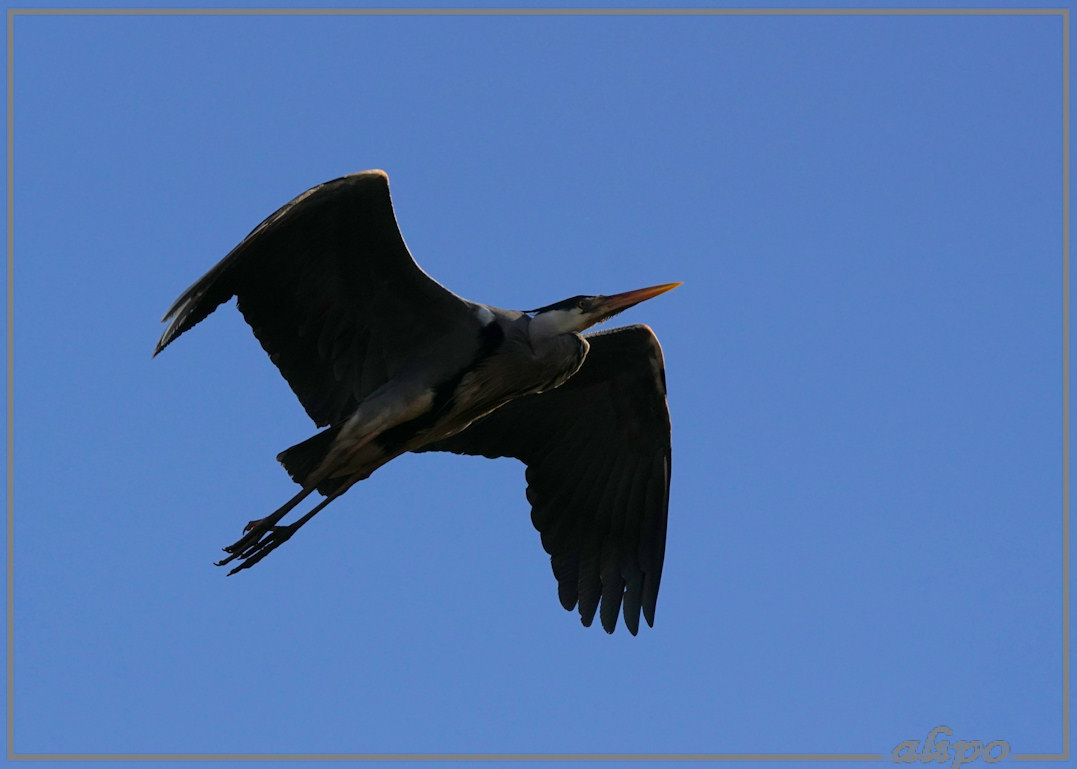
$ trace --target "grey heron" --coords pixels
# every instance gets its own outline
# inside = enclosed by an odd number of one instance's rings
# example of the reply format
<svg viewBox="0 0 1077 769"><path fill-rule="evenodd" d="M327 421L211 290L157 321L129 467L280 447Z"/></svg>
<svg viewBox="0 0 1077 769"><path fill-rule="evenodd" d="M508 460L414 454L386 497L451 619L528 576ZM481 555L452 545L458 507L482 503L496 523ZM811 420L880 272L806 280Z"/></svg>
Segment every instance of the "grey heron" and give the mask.
<svg viewBox="0 0 1077 769"><path fill-rule="evenodd" d="M665 551L671 448L662 351L653 332L642 324L581 337L581 332L636 304L681 285L670 283L609 296L578 296L530 311L506 310L457 297L423 272L410 255L396 223L385 172L368 170L313 187L269 216L223 259L177 299L161 321L167 323L153 356L233 296L243 317L320 431L276 457L302 490L270 515L250 523L219 565L239 561L229 574L252 566L285 541L330 502L404 452L440 451L520 459L526 464L527 499L558 584L559 600L567 611L577 607L583 624L589 627L599 606L602 628L612 634L621 608L628 631L637 634L640 611L652 627ZM291 525L279 522L315 490L325 498Z"/></svg>

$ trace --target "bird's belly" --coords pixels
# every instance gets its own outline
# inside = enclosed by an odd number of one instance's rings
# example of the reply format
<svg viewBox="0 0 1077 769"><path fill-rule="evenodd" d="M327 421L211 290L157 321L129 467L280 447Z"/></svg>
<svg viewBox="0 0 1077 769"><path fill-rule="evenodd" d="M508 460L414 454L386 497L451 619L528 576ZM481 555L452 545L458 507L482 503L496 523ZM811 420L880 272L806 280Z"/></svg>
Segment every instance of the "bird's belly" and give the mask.
<svg viewBox="0 0 1077 769"><path fill-rule="evenodd" d="M411 392L409 398L393 388L386 388L385 393L368 398L343 426L322 466L331 469L327 477L356 476L363 480L380 467L404 451L390 436L396 431L408 432L408 425L420 419L430 411L435 393L427 387Z"/></svg>
<svg viewBox="0 0 1077 769"><path fill-rule="evenodd" d="M396 383L366 400L348 421L333 446L333 456L326 459L334 469L333 476L359 476L364 478L395 457L457 434L473 423L512 400L559 386L576 372L583 357L562 358L560 362L529 355L498 356L494 355L469 370L440 383L412 384Z"/></svg>

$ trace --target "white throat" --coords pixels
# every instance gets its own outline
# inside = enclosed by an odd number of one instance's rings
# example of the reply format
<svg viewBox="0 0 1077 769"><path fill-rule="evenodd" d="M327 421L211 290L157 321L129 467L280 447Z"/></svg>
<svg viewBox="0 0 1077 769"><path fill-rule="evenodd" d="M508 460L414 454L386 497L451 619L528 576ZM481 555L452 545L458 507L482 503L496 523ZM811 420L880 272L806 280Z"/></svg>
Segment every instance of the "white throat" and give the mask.
<svg viewBox="0 0 1077 769"><path fill-rule="evenodd" d="M534 317L531 321L528 328L529 336L533 345L540 344L558 336L571 333L577 333L585 328L582 312L576 309L570 310L557 310L544 312Z"/></svg>

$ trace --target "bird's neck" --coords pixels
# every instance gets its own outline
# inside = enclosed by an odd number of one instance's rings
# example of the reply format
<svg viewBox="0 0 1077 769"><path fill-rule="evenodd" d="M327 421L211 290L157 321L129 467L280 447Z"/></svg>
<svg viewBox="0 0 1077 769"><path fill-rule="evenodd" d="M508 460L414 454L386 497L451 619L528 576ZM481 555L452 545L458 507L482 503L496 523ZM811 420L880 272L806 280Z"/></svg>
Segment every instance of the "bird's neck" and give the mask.
<svg viewBox="0 0 1077 769"><path fill-rule="evenodd" d="M565 332L554 334L542 333L541 326L538 333L533 333L534 322L533 320L530 338L531 349L536 360L551 377L544 383L538 391L544 391L560 386L580 368L589 348L588 342L576 332Z"/></svg>

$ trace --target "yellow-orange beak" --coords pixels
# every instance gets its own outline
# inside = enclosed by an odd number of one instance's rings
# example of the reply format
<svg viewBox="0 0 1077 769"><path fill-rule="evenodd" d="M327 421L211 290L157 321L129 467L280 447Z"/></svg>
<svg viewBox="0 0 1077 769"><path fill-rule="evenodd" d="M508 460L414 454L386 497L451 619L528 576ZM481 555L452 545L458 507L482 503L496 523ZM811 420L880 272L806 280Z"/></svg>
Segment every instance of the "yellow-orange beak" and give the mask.
<svg viewBox="0 0 1077 769"><path fill-rule="evenodd" d="M596 303L606 316L616 313L649 299L669 291L681 285L680 282L652 286L601 298Z"/></svg>

